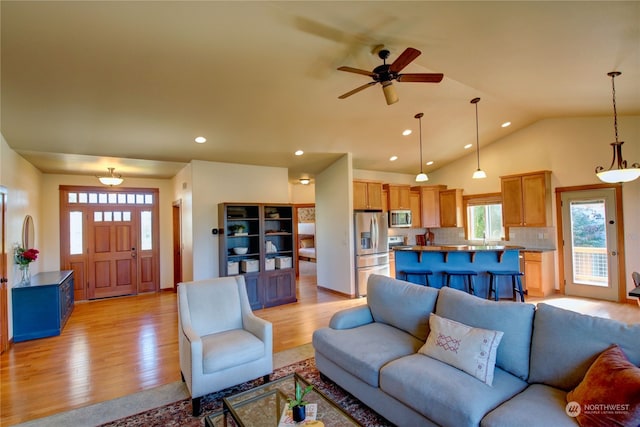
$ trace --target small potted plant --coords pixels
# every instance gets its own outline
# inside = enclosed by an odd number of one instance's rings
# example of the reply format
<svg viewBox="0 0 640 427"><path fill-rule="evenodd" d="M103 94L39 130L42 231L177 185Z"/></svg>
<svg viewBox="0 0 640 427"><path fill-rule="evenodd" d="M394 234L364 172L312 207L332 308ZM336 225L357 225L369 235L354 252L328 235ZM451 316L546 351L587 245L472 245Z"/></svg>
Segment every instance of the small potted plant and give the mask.
<svg viewBox="0 0 640 427"><path fill-rule="evenodd" d="M230 231L235 235L243 234L245 229L245 226L241 224L230 225Z"/></svg>
<svg viewBox="0 0 640 427"><path fill-rule="evenodd" d="M301 387L300 383L296 382L295 387L295 398L288 398L288 405L292 412L292 417L295 423L304 421L306 417L305 405L309 404L304 400L304 396L308 393L313 389L313 385L309 385L305 388Z"/></svg>

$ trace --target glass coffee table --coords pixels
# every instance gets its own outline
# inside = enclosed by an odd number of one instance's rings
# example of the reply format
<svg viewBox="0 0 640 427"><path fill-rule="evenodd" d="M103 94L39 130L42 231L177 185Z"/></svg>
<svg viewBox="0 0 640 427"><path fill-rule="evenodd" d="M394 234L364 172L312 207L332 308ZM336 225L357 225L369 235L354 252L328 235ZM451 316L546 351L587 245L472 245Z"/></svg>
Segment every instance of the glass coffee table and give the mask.
<svg viewBox="0 0 640 427"><path fill-rule="evenodd" d="M249 427L277 427L288 404L287 398L294 396L295 384L300 383L304 389L310 383L296 373L294 373L244 392L231 396L223 398L223 410L205 417L205 423L207 427L217 427L233 425ZM304 397L307 402L317 404L317 423L308 422L307 424L301 423L299 425L312 427L317 426L333 427L348 426L360 426L358 422L332 401L315 388Z"/></svg>

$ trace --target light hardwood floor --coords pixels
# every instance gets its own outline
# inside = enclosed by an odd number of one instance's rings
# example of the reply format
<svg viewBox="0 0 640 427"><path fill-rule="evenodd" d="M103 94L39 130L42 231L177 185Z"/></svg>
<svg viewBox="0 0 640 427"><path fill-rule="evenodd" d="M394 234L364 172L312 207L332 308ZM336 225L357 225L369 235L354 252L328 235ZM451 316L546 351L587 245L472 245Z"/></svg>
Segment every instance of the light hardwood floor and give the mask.
<svg viewBox="0 0 640 427"><path fill-rule="evenodd" d="M126 395L180 380L177 338L176 294L166 291L160 293L82 303L78 303L61 336L14 344L1 358L0 425L10 425ZM364 299L350 299L315 288L315 276L301 276L298 286L299 299L297 303L256 311L257 315L274 323L274 351L278 352L310 342L313 330L327 325L332 314L341 309L366 303ZM584 313L613 318L629 323L640 323L640 307L628 304L619 304L572 298L530 299L534 303L542 301Z"/></svg>

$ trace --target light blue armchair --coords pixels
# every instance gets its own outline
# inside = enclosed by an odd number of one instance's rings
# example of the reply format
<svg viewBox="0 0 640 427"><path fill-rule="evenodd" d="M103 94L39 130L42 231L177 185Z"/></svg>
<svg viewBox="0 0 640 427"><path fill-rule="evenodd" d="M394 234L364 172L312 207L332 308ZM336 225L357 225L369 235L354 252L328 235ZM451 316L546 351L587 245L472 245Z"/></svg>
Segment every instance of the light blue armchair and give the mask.
<svg viewBox="0 0 640 427"><path fill-rule="evenodd" d="M243 275L180 283L178 287L179 353L181 373L192 397L192 409L194 417L201 413L200 405L202 396L263 376L265 382L269 381L269 376L273 370L273 361L272 324L254 315L249 304Z"/></svg>

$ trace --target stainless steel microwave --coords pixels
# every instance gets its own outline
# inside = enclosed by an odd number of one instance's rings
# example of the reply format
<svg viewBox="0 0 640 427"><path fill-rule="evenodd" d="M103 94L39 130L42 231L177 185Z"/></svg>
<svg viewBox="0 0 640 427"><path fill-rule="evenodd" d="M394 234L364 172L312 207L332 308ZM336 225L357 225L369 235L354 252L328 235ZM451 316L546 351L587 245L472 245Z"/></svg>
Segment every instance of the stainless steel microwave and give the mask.
<svg viewBox="0 0 640 427"><path fill-rule="evenodd" d="M402 227L407 228L412 226L412 215L411 210L391 210L389 214L389 227L395 227L400 228Z"/></svg>

